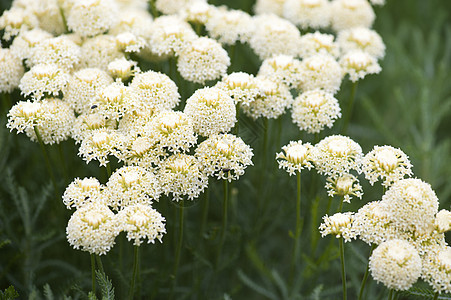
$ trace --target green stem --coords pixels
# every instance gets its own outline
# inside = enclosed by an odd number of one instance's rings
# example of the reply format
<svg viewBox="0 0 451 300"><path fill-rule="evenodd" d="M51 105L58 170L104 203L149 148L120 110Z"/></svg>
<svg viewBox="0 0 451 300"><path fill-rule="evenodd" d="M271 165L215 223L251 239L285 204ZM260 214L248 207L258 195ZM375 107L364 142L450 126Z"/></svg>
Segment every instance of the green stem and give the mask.
<svg viewBox="0 0 451 300"><path fill-rule="evenodd" d="M369 258L364 275L361 285L359 294L359 298L357 299L362 300L363 298L363 294L364 290L367 280L369 273ZM372 244L369 256L370 257L372 253L376 247L376 244Z"/></svg>
<svg viewBox="0 0 451 300"><path fill-rule="evenodd" d="M267 155L268 137L268 119L266 118L264 118L264 131L263 148L263 164L264 172L266 169L266 161Z"/></svg>
<svg viewBox="0 0 451 300"><path fill-rule="evenodd" d="M11 97L9 93L3 93L2 98L2 102L3 109L5 112L6 115L9 111L11 107Z"/></svg>
<svg viewBox="0 0 451 300"><path fill-rule="evenodd" d="M61 143L58 143L58 152L61 163L63 173L64 179L65 177L65 181L68 185L69 181L68 172L66 161L65 161L63 152Z"/></svg>
<svg viewBox="0 0 451 300"><path fill-rule="evenodd" d="M328 215L329 215L330 209L332 204L333 198L334 197L328 197L328 201L327 208L325 214Z"/></svg>
<svg viewBox="0 0 451 300"><path fill-rule="evenodd" d="M342 132L343 135L346 135L347 129L352 115L355 97L356 92L358 83L357 81L353 83L352 84L350 98L348 102L348 106L347 109L346 114L343 125Z"/></svg>
<svg viewBox="0 0 451 300"><path fill-rule="evenodd" d="M434 296L433 300L437 300L439 296L439 292L436 292L434 295Z"/></svg>
<svg viewBox="0 0 451 300"><path fill-rule="evenodd" d="M346 279L345 260L344 253L344 244L343 237L340 237L339 240L340 255L341 265L342 287L343 285L343 300L346 300L347 298Z"/></svg>
<svg viewBox="0 0 451 300"><path fill-rule="evenodd" d="M43 154L46 166L52 182L56 196L57 200L58 198L57 193L57 189L55 177L53 172L48 154L46 150L46 148L41 135L37 126L34 126L34 131L38 140L41 150Z"/></svg>
<svg viewBox="0 0 451 300"><path fill-rule="evenodd" d="M95 254L91 254L91 264L92 282L92 291L95 296L96 290L96 282L95 265Z"/></svg>
<svg viewBox="0 0 451 300"><path fill-rule="evenodd" d="M175 262L173 272L173 284L171 290L170 297L172 300L173 296L173 292L177 282L177 276L180 259L182 247L183 239L184 216L184 204L182 199L179 211L179 232L177 248L176 247Z"/></svg>
<svg viewBox="0 0 451 300"><path fill-rule="evenodd" d="M111 170L110 162L109 161L106 165L107 179L107 181L110 177L112 173Z"/></svg>
<svg viewBox="0 0 451 300"><path fill-rule="evenodd" d="M151 13L152 13L153 18L157 18L159 15L155 5L155 0L150 0Z"/></svg>
<svg viewBox="0 0 451 300"><path fill-rule="evenodd" d="M218 250L217 262L217 266L219 266L221 255L223 245L224 245L227 228L228 214L228 203L229 199L228 192L228 180L223 180L223 185L224 193L223 191L224 196L223 203L223 212L222 225L220 238L220 242Z"/></svg>
<svg viewBox="0 0 451 300"><path fill-rule="evenodd" d="M98 255L95 255L96 261L100 271L103 273L105 273L104 270L103 265L101 259L102 258Z"/></svg>
<svg viewBox="0 0 451 300"><path fill-rule="evenodd" d="M343 208L344 196L343 196L340 203L338 211L339 212L341 213Z"/></svg>
<svg viewBox="0 0 451 300"><path fill-rule="evenodd" d="M206 229L207 220L208 216L210 192L208 188L207 189L205 192L205 195L202 207L201 227L200 233L201 237L201 241Z"/></svg>
<svg viewBox="0 0 451 300"><path fill-rule="evenodd" d="M392 300L393 298L393 289L390 289L389 292L388 296L388 300Z"/></svg>
<svg viewBox="0 0 451 300"><path fill-rule="evenodd" d="M134 256L133 269L133 273L130 286L129 297L130 300L133 300L134 294L135 282L137 275L139 267L139 246L135 245L134 248Z"/></svg>
<svg viewBox="0 0 451 300"><path fill-rule="evenodd" d="M295 242L293 250L293 256L292 263L293 269L296 267L298 260L299 255L298 255L300 243L301 229L302 231L301 224L301 172L297 172L297 188L296 209L296 223L295 234L294 239L295 237Z"/></svg>

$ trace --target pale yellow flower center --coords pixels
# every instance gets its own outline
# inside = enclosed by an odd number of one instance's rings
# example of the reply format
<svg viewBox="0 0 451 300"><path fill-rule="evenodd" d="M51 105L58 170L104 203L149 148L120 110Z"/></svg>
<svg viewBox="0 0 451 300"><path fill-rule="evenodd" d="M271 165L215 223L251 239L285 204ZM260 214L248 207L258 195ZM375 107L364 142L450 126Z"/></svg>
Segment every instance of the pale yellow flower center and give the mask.
<svg viewBox="0 0 451 300"><path fill-rule="evenodd" d="M356 52L351 55L347 57L347 62L349 67L354 69L357 70L365 70L371 63L371 61L368 55L363 52Z"/></svg>
<svg viewBox="0 0 451 300"><path fill-rule="evenodd" d="M250 77L246 74L242 73L235 73L228 76L226 82L230 88L243 88L241 89L250 88L251 86Z"/></svg>
<svg viewBox="0 0 451 300"><path fill-rule="evenodd" d="M79 182L79 187L85 192L86 192L93 189L98 190L100 190L100 183L96 180L92 178L85 178Z"/></svg>
<svg viewBox="0 0 451 300"><path fill-rule="evenodd" d="M332 227L334 227L338 229L345 227L351 223L351 219L348 215L340 213L337 213L331 217L330 216L330 220Z"/></svg>
<svg viewBox="0 0 451 300"><path fill-rule="evenodd" d="M54 72L54 68L50 65L39 65L33 68L33 75L39 80L41 80L45 78L52 78L56 75Z"/></svg>
<svg viewBox="0 0 451 300"><path fill-rule="evenodd" d="M313 109L319 109L325 103L326 99L321 94L317 93L311 95L310 96L305 98L305 102L307 106Z"/></svg>
<svg viewBox="0 0 451 300"><path fill-rule="evenodd" d="M104 117L101 116L96 114L86 115L85 124L87 125L88 129L98 129L104 126L105 126L105 121Z"/></svg>
<svg viewBox="0 0 451 300"><path fill-rule="evenodd" d="M380 167L384 169L384 170L388 172L392 171L397 167L398 163L398 159L395 153L394 152L387 149L383 149L383 150L376 153L376 160Z"/></svg>
<svg viewBox="0 0 451 300"><path fill-rule="evenodd" d="M311 8L320 6L320 4L321 4L319 0L304 0L303 2L306 7L310 7Z"/></svg>
<svg viewBox="0 0 451 300"><path fill-rule="evenodd" d="M177 115L171 114L167 114L169 115L165 115L161 120L160 126L160 130L165 133L171 133L174 129L180 125L180 117Z"/></svg>
<svg viewBox="0 0 451 300"><path fill-rule="evenodd" d="M142 156L145 153L150 149L150 144L146 138L142 137L138 137L135 141L133 141L131 148L134 153L138 156Z"/></svg>
<svg viewBox="0 0 451 300"><path fill-rule="evenodd" d="M145 214L140 211L136 211L130 218L130 223L134 224L137 228L142 227L148 222L148 218Z"/></svg>
<svg viewBox="0 0 451 300"><path fill-rule="evenodd" d="M139 173L132 171L128 171L130 172L126 172L123 174L121 174L122 179L122 183L126 188L130 188L133 185L139 183L140 179Z"/></svg>
<svg viewBox="0 0 451 300"><path fill-rule="evenodd" d="M291 147L286 150L286 155L287 161L288 161L294 164L302 164L305 160L307 155L308 149L305 147L301 145L296 145Z"/></svg>
<svg viewBox="0 0 451 300"><path fill-rule="evenodd" d="M99 148L103 146L104 144L108 144L110 141L110 137L108 133L104 132L98 132L93 135L92 140L94 145Z"/></svg>
<svg viewBox="0 0 451 300"><path fill-rule="evenodd" d="M407 260L408 260L409 256L406 250L402 247L400 247L395 244L391 245L387 250L387 256L399 265L401 266L404 265Z"/></svg>
<svg viewBox="0 0 451 300"><path fill-rule="evenodd" d="M347 154L348 152L348 144L340 140L333 140L329 143L328 147L330 151L331 152L336 155L341 156L343 156Z"/></svg>
<svg viewBox="0 0 451 300"><path fill-rule="evenodd" d="M338 178L336 184L337 193L341 195L347 195L351 193L352 193L354 180L351 176L345 176Z"/></svg>
<svg viewBox="0 0 451 300"><path fill-rule="evenodd" d="M169 167L173 172L186 174L187 172L188 174L189 166L185 159L180 159L180 158L173 161L172 165L169 166Z"/></svg>
<svg viewBox="0 0 451 300"><path fill-rule="evenodd" d="M102 214L100 212L93 210L95 211L90 211L86 212L85 217L85 219L86 223L96 229L102 223L106 220L106 217Z"/></svg>
<svg viewBox="0 0 451 300"><path fill-rule="evenodd" d="M215 146L216 146L216 150L217 148L219 152L226 156L230 156L232 154L233 150L232 146L228 144L223 141L218 141Z"/></svg>
<svg viewBox="0 0 451 300"><path fill-rule="evenodd" d="M41 104L37 102L25 102L21 107L21 111L20 113L23 117L28 118L34 117L38 114L41 109Z"/></svg>

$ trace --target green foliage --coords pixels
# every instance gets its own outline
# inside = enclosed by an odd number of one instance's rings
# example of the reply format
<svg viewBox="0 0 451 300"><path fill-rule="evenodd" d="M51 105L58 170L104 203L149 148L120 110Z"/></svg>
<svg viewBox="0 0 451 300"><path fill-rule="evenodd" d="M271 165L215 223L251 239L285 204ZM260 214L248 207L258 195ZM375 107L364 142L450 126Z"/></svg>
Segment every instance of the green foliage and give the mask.
<svg viewBox="0 0 451 300"><path fill-rule="evenodd" d="M299 264L291 266L296 188L296 180L278 168L274 160L276 152L291 140L316 141L314 136L299 132L288 113L277 120L255 120L240 114L240 135L255 151L254 164L239 181L230 184L230 218L220 262L215 258L221 241L222 182L210 179L209 191L185 207L185 233L176 288L172 292L173 299L336 299L341 297L341 289L338 241L332 236L322 238L318 230L323 215L335 213L338 207L337 198L330 203L324 190L324 178L312 172L303 172L301 216L303 224ZM92 163L86 165L77 155L78 146L69 141L62 144L62 161L57 146L47 147L56 177L56 189L50 182L39 146L24 136L9 132L5 125L6 108L0 117L0 224L0 284L10 287L0 293L2 299L15 299L19 294L25 299L103 299L126 299L132 274L133 248L122 233L116 240L116 244L104 259L105 273L96 271L97 295L92 292L89 254L70 248L65 238L65 229L71 213L61 204L61 196L69 181L76 177L95 176L105 183L105 171ZM450 2L441 0L388 0L386 6L376 8L377 17L374 28L382 37L387 47L381 74L370 76L359 82L354 111L348 132L367 152L375 145L390 145L401 148L412 159L415 176L428 182L437 193L442 209L451 206L451 155L451 39ZM177 224L178 204L163 196L154 206L166 219L167 232L161 244L142 244L136 298L169 299L174 280L173 267L177 242ZM356 299L371 247L360 242L345 243L349 299ZM237 44L231 71L242 70L255 75L261 62L247 45ZM381 199L381 190L364 183L365 198L345 205L345 210L356 211L366 202ZM384 299L388 293L382 284L377 284L369 277L365 291L366 299ZM398 294L398 299L433 299L434 293L430 290L416 287ZM255 1L217 0L209 2L250 11ZM198 86L184 82L180 90L183 99L189 97ZM345 83L337 97L343 106L349 95L350 85ZM169 65L145 63L143 68L169 72ZM338 133L340 124L317 137ZM11 105L22 98L16 90L11 97ZM65 179L63 163L70 172L69 178ZM451 299L449 295L442 295L438 299ZM171 75L174 79L178 74L174 69ZM120 164L113 162L113 169ZM2 2L1 9L8 7Z"/></svg>
<svg viewBox="0 0 451 300"><path fill-rule="evenodd" d="M18 293L12 285L11 285L3 291L0 291L0 300L10 300L15 299L20 296L19 295Z"/></svg>

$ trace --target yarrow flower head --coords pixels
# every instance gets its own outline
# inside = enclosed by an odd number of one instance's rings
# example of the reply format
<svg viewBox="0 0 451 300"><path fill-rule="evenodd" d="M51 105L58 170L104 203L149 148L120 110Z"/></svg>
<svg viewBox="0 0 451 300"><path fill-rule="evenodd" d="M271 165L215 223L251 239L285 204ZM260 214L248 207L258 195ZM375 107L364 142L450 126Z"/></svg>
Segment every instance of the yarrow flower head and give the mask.
<svg viewBox="0 0 451 300"><path fill-rule="evenodd" d="M219 43L212 39L206 37L202 37L194 40L181 51L177 64L177 68L183 78L191 82L203 84L207 81L217 79L225 75L231 62L227 52L222 47Z"/></svg>
<svg viewBox="0 0 451 300"><path fill-rule="evenodd" d="M105 255L114 245L116 236L118 235L120 231L115 214L105 205L92 203L88 203L75 211L68 223L66 230L67 239L70 245L77 249L89 252L90 254Z"/></svg>
<svg viewBox="0 0 451 300"><path fill-rule="evenodd" d="M111 76L115 78L119 78L120 80L124 81L128 80L133 74L141 72L136 61L128 60L124 57L111 61L108 65L108 71L111 75Z"/></svg>
<svg viewBox="0 0 451 300"><path fill-rule="evenodd" d="M378 59L384 57L385 53L385 46L380 35L375 31L371 29L364 27L356 27L340 31L337 37L337 42L343 54L350 51L357 50L361 50L369 54Z"/></svg>
<svg viewBox="0 0 451 300"><path fill-rule="evenodd" d="M86 39L83 43L81 47L81 66L87 68L98 68L107 71L109 63L114 60L124 57L124 55L117 43L115 37L110 35L99 35L92 38Z"/></svg>
<svg viewBox="0 0 451 300"><path fill-rule="evenodd" d="M145 39L139 36L138 36L131 32L123 32L117 35L116 36L116 40L119 47L121 49L125 52L139 52L144 48L147 46Z"/></svg>
<svg viewBox="0 0 451 300"><path fill-rule="evenodd" d="M243 175L248 165L253 165L252 160L253 154L252 150L241 138L231 134L219 134L215 135L212 135L200 144L199 145L195 152L195 156L199 161L204 171L210 176L214 176L218 179L222 179L230 181L237 180Z"/></svg>
<svg viewBox="0 0 451 300"><path fill-rule="evenodd" d="M375 244L378 245L388 240L401 238L404 239L408 239L409 234L398 229L389 218L389 212L386 208L386 205L380 201L372 201L360 208L354 217L353 227L360 239L369 245Z"/></svg>
<svg viewBox="0 0 451 300"><path fill-rule="evenodd" d="M282 54L291 56L295 56L300 46L300 35L299 31L294 24L273 14L266 14L262 15L254 16L254 30L248 44L262 60L269 58L273 56Z"/></svg>
<svg viewBox="0 0 451 300"><path fill-rule="evenodd" d="M81 114L76 119L71 130L71 137L75 140L76 144L81 143L85 138L85 137L89 135L91 131L103 128L113 130L116 128L116 122L113 120L107 118L103 115L98 112L93 113Z"/></svg>
<svg viewBox="0 0 451 300"><path fill-rule="evenodd" d="M300 75L301 63L300 61L291 56L283 55L278 55L271 58L264 60L259 70L258 75L259 76L270 78L274 81L279 84L284 84L291 87L297 87L300 83L302 79Z"/></svg>
<svg viewBox="0 0 451 300"><path fill-rule="evenodd" d="M353 229L352 225L353 219L353 214L349 212L347 213L337 213L331 216L327 216L327 215L323 217L323 223L320 225L319 229L321 233L322 237L331 234L338 238L343 238L347 242L351 241L351 239L356 238L356 234Z"/></svg>
<svg viewBox="0 0 451 300"><path fill-rule="evenodd" d="M375 57L361 50L354 50L348 52L340 58L340 63L344 71L348 74L351 81L354 82L364 78L368 74L377 74L382 70Z"/></svg>
<svg viewBox="0 0 451 300"><path fill-rule="evenodd" d="M248 14L239 10L227 10L217 9L211 11L211 15L205 24L206 29L211 37L217 40L222 44L228 45L232 45L239 41L243 43L249 40L253 26L252 17Z"/></svg>
<svg viewBox="0 0 451 300"><path fill-rule="evenodd" d="M123 142L123 138L120 134L113 130L106 128L99 128L101 129L96 129L89 132L87 134L81 143L78 154L80 156L88 163L92 160L98 160L101 166L105 166L109 161L107 156L113 155L119 158L118 149L120 149Z"/></svg>
<svg viewBox="0 0 451 300"><path fill-rule="evenodd" d="M183 154L174 154L160 164L160 168L157 175L160 180L162 187L164 193L168 196L172 193L173 200L178 201L182 200L183 196L187 196L189 200L199 197L200 193L208 186L208 176L204 173L198 160L194 156Z"/></svg>
<svg viewBox="0 0 451 300"><path fill-rule="evenodd" d="M81 51L79 46L72 41L69 37L63 35L61 36L45 39L36 44L32 49L31 54L28 58L27 63L28 65L33 66L41 64L54 64L58 66L64 70L69 70L74 68L80 61L81 55Z"/></svg>
<svg viewBox="0 0 451 300"><path fill-rule="evenodd" d="M107 183L104 191L105 195L108 199L108 205L117 211L130 205L138 204L149 205L154 201L158 201L161 191L160 185L155 175L151 172L139 166L125 166L116 170L110 177Z"/></svg>
<svg viewBox="0 0 451 300"><path fill-rule="evenodd" d="M277 153L276 155L276 159L278 162L280 168L284 169L288 172L290 176L295 174L297 172L301 172L302 169L306 168L310 170L313 166L313 163L315 159L315 147L308 143L303 143L299 140L300 141L290 141L289 144L282 147L283 152Z"/></svg>
<svg viewBox="0 0 451 300"><path fill-rule="evenodd" d="M380 244L373 252L370 258L369 264L369 268L374 279L379 282L383 283L387 288L397 290L407 290L417 281L421 274L422 265L420 256L414 246L404 240L394 239Z"/></svg>
<svg viewBox="0 0 451 300"><path fill-rule="evenodd" d="M441 210L436 214L434 224L434 228L440 233L447 232L451 230L451 212L447 210L443 209L444 210Z"/></svg>
<svg viewBox="0 0 451 300"><path fill-rule="evenodd" d="M163 111L156 115L155 116L145 129L147 133L151 135L154 140L161 149L161 151L165 151L165 149L173 153L182 152L186 152L197 143L197 135L195 134L191 118L184 113L179 111Z"/></svg>
<svg viewBox="0 0 451 300"><path fill-rule="evenodd" d="M257 82L255 78L252 74L248 74L243 72L235 72L224 76L215 86L216 87L225 91L228 95L232 97L236 104L247 106L250 102L254 101L255 97L259 95L260 91L257 86Z"/></svg>
<svg viewBox="0 0 451 300"><path fill-rule="evenodd" d="M310 133L318 133L326 127L331 128L336 119L341 118L341 110L337 99L332 94L321 90L317 89L313 90L307 91L299 95L294 101L292 107L292 119L298 126L300 130L304 130Z"/></svg>
<svg viewBox="0 0 451 300"><path fill-rule="evenodd" d="M388 187L399 180L404 178L404 176L412 176L412 166L406 154L402 150L389 146L375 146L372 151L365 155L362 161L362 169L366 179L373 185L380 177L383 181L383 186Z"/></svg>
<svg viewBox="0 0 451 300"><path fill-rule="evenodd" d="M360 145L348 137L340 135L332 135L323 139L315 146L317 150L317 156L315 162L315 166L318 172L333 177L339 176L348 173L352 170L355 170L360 173L361 166L361 162L363 155Z"/></svg>
<svg viewBox="0 0 451 300"><path fill-rule="evenodd" d="M135 75L130 85L133 89L137 97L136 104L141 110L149 112L151 111L156 112L174 108L180 101L180 95L176 84L165 74L148 70L149 71Z"/></svg>
<svg viewBox="0 0 451 300"><path fill-rule="evenodd" d="M102 191L103 187L97 179L93 177L82 178L84 179L75 178L73 182L69 184L64 193L62 197L63 203L69 209L73 207L77 209L81 207L87 203L106 204L106 198L102 196Z"/></svg>
<svg viewBox="0 0 451 300"><path fill-rule="evenodd" d="M156 8L160 11L165 14L175 14L179 12L182 8L189 7L197 3L206 3L206 1L204 0L156 0L155 3Z"/></svg>
<svg viewBox="0 0 451 300"><path fill-rule="evenodd" d="M115 1L99 0L78 0L73 2L73 4L67 14L67 24L69 29L84 37L92 37L103 33L113 26L117 19L118 13L117 7Z"/></svg>
<svg viewBox="0 0 451 300"><path fill-rule="evenodd" d="M390 220L398 227L404 230L410 230L420 232L427 231L434 222L435 216L438 211L438 199L435 193L429 184L419 179L403 179L394 183L382 197L382 202L386 204Z"/></svg>
<svg viewBox="0 0 451 300"><path fill-rule="evenodd" d="M156 239L162 242L162 236L166 233L165 224L165 219L159 212L148 205L138 204L135 205L127 206L119 212L117 216L120 228L128 234L126 236L129 241L133 240L133 244L136 246L140 246L145 238L147 239L147 243L155 243Z"/></svg>
<svg viewBox="0 0 451 300"><path fill-rule="evenodd" d="M276 83L269 78L258 76L256 78L257 82L257 86L260 92L254 100L247 106L242 106L243 110L246 114L254 119L261 117L276 119L284 113L291 105L293 101L293 98L289 88L285 85Z"/></svg>
<svg viewBox="0 0 451 300"><path fill-rule="evenodd" d="M283 16L283 8L285 1L286 0L257 0L253 8L254 11L256 15L269 14L274 14L281 17Z"/></svg>
<svg viewBox="0 0 451 300"><path fill-rule="evenodd" d="M14 54L21 59L26 61L25 62L28 66L28 58L30 58L33 52L33 50L41 41L54 37L50 33L40 28L34 28L34 29L22 32L14 39L10 47Z"/></svg>
<svg viewBox="0 0 451 300"><path fill-rule="evenodd" d="M64 100L71 105L78 114L91 112L91 101L101 89L113 83L113 79L105 71L95 68L85 68L80 70L79 70L72 75L67 84L67 87L64 93Z"/></svg>
<svg viewBox="0 0 451 300"><path fill-rule="evenodd" d="M367 0L332 0L330 10L334 12L331 15L331 26L334 31L339 32L339 31L355 27L371 27L375 18L375 14L371 6Z"/></svg>
<svg viewBox="0 0 451 300"><path fill-rule="evenodd" d="M13 7L10 9L4 11L0 18L0 30L4 31L3 35L3 39L7 41L11 40L11 38L16 36L22 32L30 30L39 26L39 21L36 17L31 10L19 7Z"/></svg>
<svg viewBox="0 0 451 300"><path fill-rule="evenodd" d="M104 87L97 92L95 97L92 100L91 105L96 107L104 116L112 119L118 121L128 112L132 112L135 108L136 96L133 89L128 86L126 86L120 81L116 81L111 84Z"/></svg>
<svg viewBox="0 0 451 300"><path fill-rule="evenodd" d="M330 4L328 0L285 0L283 6L283 16L295 24L299 26L303 29L314 28L325 28L329 25L332 12L330 8Z"/></svg>
<svg viewBox="0 0 451 300"><path fill-rule="evenodd" d="M300 88L305 91L316 89L323 89L328 92L335 94L339 90L344 74L344 72L342 68L332 55L328 54L316 54L304 59L301 64L301 76L303 79L301 83Z"/></svg>
<svg viewBox="0 0 451 300"><path fill-rule="evenodd" d="M192 119L195 132L203 136L207 137L211 135L223 132L227 132L232 129L236 122L236 108L233 100L227 93L220 89L214 87L210 88L208 87L197 90L191 97L187 99L184 113Z"/></svg>
<svg viewBox="0 0 451 300"><path fill-rule="evenodd" d="M439 293L443 292L448 293L451 291L451 247L447 246L444 246L434 251L429 251L423 259L423 271L422 278L428 283L432 286L433 290Z"/></svg>
<svg viewBox="0 0 451 300"><path fill-rule="evenodd" d="M327 54L332 56L337 59L340 53L338 45L334 41L334 36L330 34L326 34L317 31L313 33L307 33L301 37L301 47L299 48L298 55L302 58L306 58L316 54Z"/></svg>
<svg viewBox="0 0 451 300"><path fill-rule="evenodd" d="M151 51L158 56L168 56L179 55L181 50L187 46L192 41L198 38L191 26L177 15L169 15L167 16L161 16L155 19L151 26L148 43Z"/></svg>
<svg viewBox="0 0 451 300"><path fill-rule="evenodd" d="M328 197L332 197L335 195L342 196L344 202L350 203L351 195L361 199L363 195L362 188L359 182L358 178L351 174L344 174L335 178L333 177L328 177L325 187L328 191Z"/></svg>
<svg viewBox="0 0 451 300"><path fill-rule="evenodd" d="M33 141L38 141L37 131L43 143L48 144L58 143L67 139L70 135L72 126L75 121L75 117L74 112L67 103L59 99L48 98L39 102L34 103L22 101L15 105L8 114L9 119L8 122L7 127L11 129L16 129L18 133L23 132Z"/></svg>
<svg viewBox="0 0 451 300"><path fill-rule="evenodd" d="M9 49L0 48L0 93L8 93L12 92L16 88L17 88L23 75L24 75L24 70L21 59L15 55L13 51Z"/></svg>
<svg viewBox="0 0 451 300"><path fill-rule="evenodd" d="M58 96L59 93L65 89L70 76L66 73L60 68L56 65L52 64L41 64L33 67L27 72L24 75L20 81L19 87L23 95L27 96L30 95L35 100L41 100L46 94L54 96Z"/></svg>

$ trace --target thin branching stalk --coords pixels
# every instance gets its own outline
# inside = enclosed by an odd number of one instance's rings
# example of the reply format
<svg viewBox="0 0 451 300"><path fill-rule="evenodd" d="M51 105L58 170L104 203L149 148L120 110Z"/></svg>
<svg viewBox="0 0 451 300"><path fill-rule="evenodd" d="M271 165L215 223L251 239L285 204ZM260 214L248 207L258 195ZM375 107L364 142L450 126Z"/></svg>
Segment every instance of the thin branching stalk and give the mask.
<svg viewBox="0 0 451 300"><path fill-rule="evenodd" d="M349 99L345 117L342 130L342 134L345 135L346 135L350 120L352 115L355 97L356 92L358 83L357 81L353 83L352 84L350 96L350 99Z"/></svg>
<svg viewBox="0 0 451 300"><path fill-rule="evenodd" d="M329 196L328 198L328 202L325 214L328 215L329 215L330 210L332 205L333 199L334 198Z"/></svg>
<svg viewBox="0 0 451 300"><path fill-rule="evenodd" d="M95 254L91 254L91 264L92 282L92 291L95 296L96 290L96 282L95 265Z"/></svg>
<svg viewBox="0 0 451 300"><path fill-rule="evenodd" d="M368 260L368 261L364 275L362 281L359 294L359 300L363 299L363 296L364 290L367 280L369 273L369 258ZM370 257L375 248L376 248L376 244L372 244L371 249L369 255L369 257Z"/></svg>
<svg viewBox="0 0 451 300"><path fill-rule="evenodd" d="M297 187L296 208L296 225L294 237L294 243L292 261L292 274L294 274L294 270L295 270L298 262L299 256L300 239L301 235L302 226L301 221L301 172L297 172L296 176L297 178Z"/></svg>
<svg viewBox="0 0 451 300"><path fill-rule="evenodd" d="M346 300L347 298L346 278L345 262L344 251L344 241L343 237L340 237L339 240L340 255L341 265L342 286L343 288L343 300Z"/></svg>
<svg viewBox="0 0 451 300"><path fill-rule="evenodd" d="M434 295L434 296L433 300L437 300L439 296L439 292L437 291Z"/></svg>
<svg viewBox="0 0 451 300"><path fill-rule="evenodd" d="M340 203L338 211L339 212L341 213L343 208L344 198L344 196L343 196Z"/></svg>
<svg viewBox="0 0 451 300"><path fill-rule="evenodd" d="M132 300L134 296L135 282L138 272L139 268L139 246L135 245L134 248L134 254L133 269L133 273L130 285L129 295L129 299Z"/></svg>
<svg viewBox="0 0 451 300"><path fill-rule="evenodd" d="M58 152L59 158L61 162L61 168L62 166L63 175L66 183L67 185L69 183L69 179L67 166L66 161L65 161L63 152L61 143L58 143L57 148L58 146Z"/></svg>
<svg viewBox="0 0 451 300"><path fill-rule="evenodd" d="M393 289L390 289L389 292L388 296L388 300L393 300Z"/></svg>
<svg viewBox="0 0 451 300"><path fill-rule="evenodd" d="M111 173L112 175L110 163L109 161L106 165L107 179L107 181L109 177L110 179Z"/></svg>
<svg viewBox="0 0 451 300"><path fill-rule="evenodd" d="M45 163L53 185L55 194L56 194L56 198L58 199L57 194L57 187L55 178L48 154L46 150L46 148L41 135L37 126L34 126L34 131L38 140L40 147L44 157Z"/></svg>
<svg viewBox="0 0 451 300"><path fill-rule="evenodd" d="M223 245L224 245L227 228L228 214L228 204L229 200L228 185L228 180L223 180L223 190L224 188L223 195L224 195L223 202L223 208L222 225L220 239L219 248L218 246L217 266L218 266L221 259L221 254Z"/></svg>
<svg viewBox="0 0 451 300"><path fill-rule="evenodd" d="M100 256L99 255L95 255L97 265L100 271L100 272L105 273L104 270L102 261Z"/></svg>
<svg viewBox="0 0 451 300"><path fill-rule="evenodd" d="M152 16L154 19L158 17L159 15L159 14L156 8L155 4L155 0L150 0L150 5Z"/></svg>
<svg viewBox="0 0 451 300"><path fill-rule="evenodd" d="M207 223L209 207L210 193L209 189L207 188L205 192L204 200L202 204L202 213L201 222L200 239L201 241L205 232Z"/></svg>
<svg viewBox="0 0 451 300"><path fill-rule="evenodd" d="M179 267L181 253L183 241L184 219L184 206L183 199L180 203L179 210L179 230L177 246L175 256L175 260L173 272L173 284L171 288L170 298L172 299L175 286L176 286L177 280L178 267Z"/></svg>

